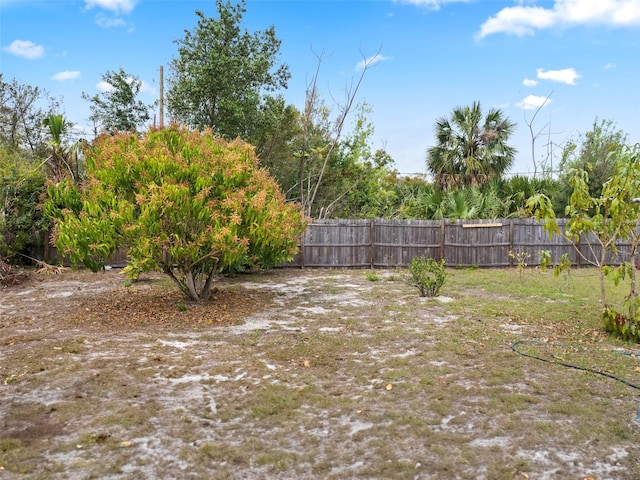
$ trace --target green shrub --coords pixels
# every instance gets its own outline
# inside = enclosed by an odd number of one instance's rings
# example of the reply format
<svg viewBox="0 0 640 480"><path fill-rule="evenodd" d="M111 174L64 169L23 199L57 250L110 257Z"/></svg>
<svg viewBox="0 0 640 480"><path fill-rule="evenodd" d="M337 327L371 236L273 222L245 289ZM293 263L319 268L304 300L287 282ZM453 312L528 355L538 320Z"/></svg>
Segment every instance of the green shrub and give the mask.
<svg viewBox="0 0 640 480"><path fill-rule="evenodd" d="M86 151L86 181L80 189L68 179L48 188L49 199L44 210L55 218L54 238L59 252L68 256L72 264L81 264L95 271L99 271L118 248L126 247L129 262L125 270L132 278L143 272L160 271L168 275L187 297L195 301L208 300L215 291L215 278L221 274L255 268L269 268L291 260L298 250L297 238L304 230L306 222L299 205L288 202L276 183L260 165L253 146L239 140L230 142L214 137L210 131L205 133L176 126L152 131L141 137L132 132L99 136Z"/></svg>
<svg viewBox="0 0 640 480"><path fill-rule="evenodd" d="M445 261L444 259L439 262L432 258L427 258L423 257L414 257L408 269L408 274L406 278L406 283L411 286L418 288L422 297L431 297L439 295L442 287L444 285L447 275L444 267Z"/></svg>
<svg viewBox="0 0 640 480"><path fill-rule="evenodd" d="M367 280L374 282L376 282L380 280L379 276L376 274L372 272L367 272L366 276Z"/></svg>
<svg viewBox="0 0 640 480"><path fill-rule="evenodd" d="M43 214L40 205L42 197L45 191L45 178L40 171L31 167L25 162L10 156L4 149L0 149L0 255L14 261L21 261L15 255L22 254L34 257L41 256L45 234L49 231L50 221Z"/></svg>
<svg viewBox="0 0 640 480"><path fill-rule="evenodd" d="M619 337L624 340L640 343L640 322L636 319L630 318L616 311L614 308L606 307L603 311L603 324L605 331Z"/></svg>

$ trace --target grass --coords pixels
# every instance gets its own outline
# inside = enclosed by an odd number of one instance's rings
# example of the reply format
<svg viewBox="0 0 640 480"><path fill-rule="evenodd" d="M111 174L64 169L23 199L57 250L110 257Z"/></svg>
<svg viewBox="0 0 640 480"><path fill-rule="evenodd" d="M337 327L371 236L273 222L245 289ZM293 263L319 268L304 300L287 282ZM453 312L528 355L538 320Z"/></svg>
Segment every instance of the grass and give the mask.
<svg viewBox="0 0 640 480"><path fill-rule="evenodd" d="M640 429L633 420L638 407L638 391L610 378L558 365L558 361L603 372L640 385L640 359L620 353L639 349L606 335L601 329L597 277L592 270L578 270L563 278L532 270L451 270L442 292L451 302L421 297L393 271L279 271L233 279L233 285L247 280L260 284L291 282L305 287L287 295L272 293L280 301L268 303L258 317L272 319L270 328L236 330L225 326L179 334L154 328L132 333L82 331L67 335L58 328L53 339L6 344L1 377L15 379L2 386L9 402L0 407L5 427L0 434L0 465L5 471L53 478L106 476L125 471L131 478L150 474L178 475L186 468L194 478L489 478L640 478ZM510 348L516 340L522 353L545 358L549 363L520 355ZM611 286L614 301L623 297ZM40 398L51 398L46 408Z"/></svg>

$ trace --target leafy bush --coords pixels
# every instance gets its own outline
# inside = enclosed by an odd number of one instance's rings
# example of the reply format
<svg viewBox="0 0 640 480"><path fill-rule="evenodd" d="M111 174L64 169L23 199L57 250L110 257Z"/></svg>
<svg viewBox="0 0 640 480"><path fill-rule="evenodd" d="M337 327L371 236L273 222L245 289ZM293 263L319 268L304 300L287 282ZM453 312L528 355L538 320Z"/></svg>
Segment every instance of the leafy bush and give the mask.
<svg viewBox="0 0 640 480"><path fill-rule="evenodd" d="M411 286L418 288L422 297L431 297L439 295L442 287L444 285L447 275L444 267L445 261L444 259L439 262L432 258L427 258L423 257L414 257L408 269L408 274L406 278L406 283Z"/></svg>
<svg viewBox="0 0 640 480"><path fill-rule="evenodd" d="M376 274L372 272L367 272L366 275L367 280L371 281L372 282L376 282L380 280L379 276Z"/></svg>
<svg viewBox="0 0 640 480"><path fill-rule="evenodd" d="M45 236L49 229L50 221L44 216L40 207L41 198L45 191L45 177L40 171L31 167L20 159L8 154L5 149L0 149L0 255L12 261L16 255L20 253L35 257L40 256Z"/></svg>
<svg viewBox="0 0 640 480"><path fill-rule="evenodd" d="M610 307L606 307L603 311L603 323L604 329L608 332L618 336L624 340L640 343L640 322L636 319L630 318L618 312L614 309Z"/></svg>
<svg viewBox="0 0 640 480"><path fill-rule="evenodd" d="M276 183L259 165L253 147L240 141L228 142L213 137L210 131L204 133L174 127L150 132L142 138L133 133L99 137L86 153L86 183L81 191L66 180L48 189L50 199L45 208L56 220L54 235L58 249L75 263L81 263L95 271L100 269L117 248L127 246L129 262L127 271L133 276L146 271L162 271L170 277L187 297L193 300L206 300L214 290L213 281L217 274L247 268L267 268L291 260L297 251L297 237L304 229L305 223L299 206L286 202Z"/></svg>

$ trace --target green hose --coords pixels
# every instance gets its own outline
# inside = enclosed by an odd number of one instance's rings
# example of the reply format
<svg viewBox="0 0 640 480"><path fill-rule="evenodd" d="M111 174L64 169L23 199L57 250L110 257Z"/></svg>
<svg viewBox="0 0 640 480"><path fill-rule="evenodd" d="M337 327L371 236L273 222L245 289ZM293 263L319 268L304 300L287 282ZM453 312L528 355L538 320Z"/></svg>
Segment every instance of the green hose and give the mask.
<svg viewBox="0 0 640 480"><path fill-rule="evenodd" d="M556 360L550 360L534 355L525 353L519 350L518 346L526 343L550 346L564 347L587 350L585 347L580 347L568 345L560 343L544 342L537 340L519 340L514 342L510 345L513 351L523 356L539 360L547 363L560 365L566 367L592 373L613 379L635 389L640 390L640 385L634 384L621 378L603 371L576 365ZM640 357L640 352L615 352L617 353L634 357Z"/></svg>

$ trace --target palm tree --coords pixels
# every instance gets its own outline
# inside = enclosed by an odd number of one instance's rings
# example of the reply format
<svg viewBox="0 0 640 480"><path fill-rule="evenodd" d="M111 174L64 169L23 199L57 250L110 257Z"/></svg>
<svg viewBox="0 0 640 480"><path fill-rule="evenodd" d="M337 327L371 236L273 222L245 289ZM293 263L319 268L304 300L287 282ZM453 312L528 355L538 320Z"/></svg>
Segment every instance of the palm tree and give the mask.
<svg viewBox="0 0 640 480"><path fill-rule="evenodd" d="M71 144L64 143L65 137L72 125L61 115L52 114L44 119L43 123L48 128L51 139L49 143L51 149L49 156L44 160L49 168L49 177L56 183L68 176L70 176L74 182L79 182L80 168L80 159L82 142L78 141Z"/></svg>
<svg viewBox="0 0 640 480"><path fill-rule="evenodd" d="M427 156L427 166L434 176L435 183L444 188L455 188L467 186L484 185L492 179L501 177L513 164L516 149L506 144L516 125L506 117L500 109L491 109L483 119L480 103L475 101L472 106L458 107L454 109L450 118L439 118L436 122L436 133L437 145L429 148Z"/></svg>

